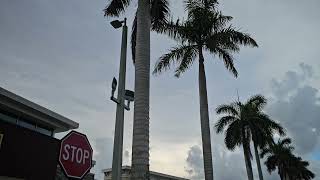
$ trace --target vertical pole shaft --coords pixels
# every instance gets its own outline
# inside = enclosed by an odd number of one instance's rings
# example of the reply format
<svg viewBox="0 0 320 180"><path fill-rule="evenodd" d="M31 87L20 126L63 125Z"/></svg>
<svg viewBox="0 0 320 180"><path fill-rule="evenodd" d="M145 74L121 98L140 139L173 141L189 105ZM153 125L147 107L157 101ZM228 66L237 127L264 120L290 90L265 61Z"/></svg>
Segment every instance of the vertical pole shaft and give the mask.
<svg viewBox="0 0 320 180"><path fill-rule="evenodd" d="M124 118L124 96L125 90L126 68L126 64L127 42L127 32L126 19L123 27L122 34L121 55L120 59L119 80L118 92L117 96L118 104L117 102L116 117L115 129L114 140L113 152L112 173L112 180L121 180L122 157L123 149L123 140Z"/></svg>

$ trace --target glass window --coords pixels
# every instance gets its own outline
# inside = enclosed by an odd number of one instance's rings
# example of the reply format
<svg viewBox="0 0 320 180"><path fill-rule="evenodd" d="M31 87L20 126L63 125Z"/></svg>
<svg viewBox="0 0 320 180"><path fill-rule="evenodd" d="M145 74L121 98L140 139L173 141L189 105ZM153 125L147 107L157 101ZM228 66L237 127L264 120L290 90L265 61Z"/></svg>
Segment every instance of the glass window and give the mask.
<svg viewBox="0 0 320 180"><path fill-rule="evenodd" d="M16 124L17 120L16 122L16 119L4 114L0 112L0 119L7 122L11 123Z"/></svg>
<svg viewBox="0 0 320 180"><path fill-rule="evenodd" d="M28 120L24 119L19 119L14 116L10 116L12 115L5 112L1 111L0 112L0 120L2 120L10 123L15 124L22 127L35 131L40 132L38 133L44 134L50 136L54 136L53 130L48 129L50 128L44 128L46 127L39 126L33 123L30 123Z"/></svg>

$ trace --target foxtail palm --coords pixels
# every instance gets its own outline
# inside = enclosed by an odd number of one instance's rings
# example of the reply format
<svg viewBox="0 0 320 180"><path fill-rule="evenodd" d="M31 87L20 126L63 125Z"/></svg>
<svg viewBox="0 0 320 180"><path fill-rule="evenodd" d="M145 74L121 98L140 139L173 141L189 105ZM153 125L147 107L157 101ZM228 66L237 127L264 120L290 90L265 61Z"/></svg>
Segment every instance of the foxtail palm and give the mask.
<svg viewBox="0 0 320 180"><path fill-rule="evenodd" d="M178 46L171 49L169 53L163 55L155 65L154 74L160 73L164 70L169 69L172 64L178 64L178 65L175 71L175 76L178 77L189 68L196 59L198 59L199 67L198 73L200 104L200 116L202 139L202 144L204 164L205 178L207 180L212 180L213 178L212 158L209 121L208 104L206 78L204 64L205 59L203 54L205 50L217 56L224 62L227 69L231 71L233 75L237 77L238 73L234 66L232 53L239 52L241 45L248 46L257 47L257 43L247 34L238 31L230 25L227 24L231 21L232 17L222 15L221 12L216 10L217 0L206 0L202 1L196 0L189 0L185 2L188 15L187 20L181 22L178 20L175 22L172 21L157 29L158 32L166 34L179 42Z"/></svg>
<svg viewBox="0 0 320 180"><path fill-rule="evenodd" d="M132 41L133 57L135 59L135 93L133 133L132 154L132 173L131 175L132 179L149 179L149 102L150 80L150 27L159 27L164 22L166 22L166 18L169 12L168 7L168 0L138 0L138 7L134 23ZM105 16L119 16L130 4L132 0L111 0L105 9Z"/></svg>

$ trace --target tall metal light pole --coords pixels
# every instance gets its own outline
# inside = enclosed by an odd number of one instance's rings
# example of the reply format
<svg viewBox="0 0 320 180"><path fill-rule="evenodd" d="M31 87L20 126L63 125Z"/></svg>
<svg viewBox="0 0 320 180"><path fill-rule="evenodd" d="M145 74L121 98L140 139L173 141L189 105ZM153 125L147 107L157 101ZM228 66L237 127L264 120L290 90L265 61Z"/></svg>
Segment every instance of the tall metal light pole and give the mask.
<svg viewBox="0 0 320 180"><path fill-rule="evenodd" d="M120 59L119 78L119 84L117 98L113 97L117 86L117 82L115 78L113 79L112 86L112 93L111 100L117 103L116 116L115 130L114 139L113 153L112 170L112 180L121 180L122 157L123 149L123 140L124 118L124 109L129 110L130 101L133 101L133 91L125 90L126 72L126 65L127 43L127 31L126 18L122 21L116 20L111 22L112 26L117 29L122 27L122 34L121 55ZM127 105L125 105L125 100L127 100Z"/></svg>

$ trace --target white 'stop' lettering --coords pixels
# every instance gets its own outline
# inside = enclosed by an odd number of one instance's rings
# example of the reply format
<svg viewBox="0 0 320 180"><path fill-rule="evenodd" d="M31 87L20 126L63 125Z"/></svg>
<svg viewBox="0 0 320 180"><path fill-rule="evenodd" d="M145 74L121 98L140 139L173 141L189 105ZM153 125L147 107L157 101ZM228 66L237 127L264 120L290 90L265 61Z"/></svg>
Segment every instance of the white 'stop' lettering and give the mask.
<svg viewBox="0 0 320 180"><path fill-rule="evenodd" d="M82 149L82 148L67 144L66 143L63 147L62 158L64 159L62 160L74 162L78 164L84 164L89 160L90 154L91 153L87 150Z"/></svg>

